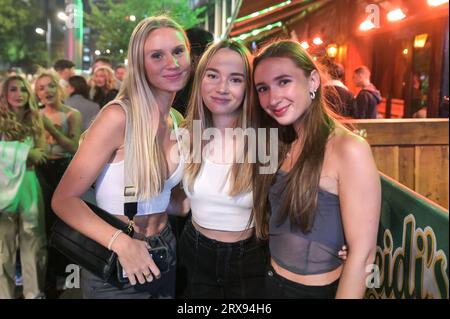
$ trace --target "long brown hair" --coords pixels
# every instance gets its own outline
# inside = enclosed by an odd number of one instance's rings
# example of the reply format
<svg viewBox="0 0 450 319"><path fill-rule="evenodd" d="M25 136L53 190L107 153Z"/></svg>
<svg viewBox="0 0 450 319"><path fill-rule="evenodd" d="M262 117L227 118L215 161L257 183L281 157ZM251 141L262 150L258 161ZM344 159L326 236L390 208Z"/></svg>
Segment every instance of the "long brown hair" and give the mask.
<svg viewBox="0 0 450 319"><path fill-rule="evenodd" d="M23 77L16 75L7 78L3 83L0 95L0 134L7 140L15 140L22 141L27 137L32 137L35 143L43 133L42 123L35 98L29 84ZM26 105L23 119L18 119L16 115L12 110L7 100L7 97L9 86L12 81L18 81L22 82L28 93L28 100Z"/></svg>
<svg viewBox="0 0 450 319"><path fill-rule="evenodd" d="M193 82L192 93L188 106L188 111L185 125L191 137L194 136L193 132L194 120L200 120L201 126L201 135L206 128L213 128L212 115L208 108L204 106L201 91L201 84L206 72L206 70L212 58L220 49L227 48L239 54L244 62L245 68L244 72L246 85L245 95L243 100L242 105L239 109L240 113L233 128L241 128L244 130L250 126L250 116L251 107L254 99L251 90L253 84L251 67L252 57L247 48L237 42L229 40L224 40L212 45L205 51L198 64ZM249 149L247 140L243 148L244 153L242 162L235 160L232 166L230 182L231 182L230 195L236 195L243 192L249 192L252 188L251 184L252 180L252 165L249 161L248 153ZM202 163L197 163L192 159L197 158L196 151L202 153L206 142L201 140L201 150L196 150L191 147L189 156L191 160L186 169L187 179L188 183L187 187L192 191L193 184L201 168ZM243 154L236 154L236 157Z"/></svg>
<svg viewBox="0 0 450 319"><path fill-rule="evenodd" d="M313 224L316 210L320 178L327 141L335 126L334 120L328 113L322 90L322 82L311 104L301 117L301 132L296 132L292 126L281 126L263 111L255 112L256 121L261 128L277 127L279 134L278 148L279 168L286 158L292 144L298 137L300 144L301 152L294 165L287 175L286 186L283 192L282 204L280 208L280 218L277 222L282 223L288 216L293 225L298 226L304 232L309 232ZM306 51L295 41L283 40L271 44L264 48L255 58L253 66L255 71L260 62L270 57L280 57L289 59L309 77L314 70L321 74L320 68ZM255 166L253 183L256 233L259 238L268 239L268 227L270 206L267 199L270 188L274 181L275 174L258 174L261 163L257 162Z"/></svg>

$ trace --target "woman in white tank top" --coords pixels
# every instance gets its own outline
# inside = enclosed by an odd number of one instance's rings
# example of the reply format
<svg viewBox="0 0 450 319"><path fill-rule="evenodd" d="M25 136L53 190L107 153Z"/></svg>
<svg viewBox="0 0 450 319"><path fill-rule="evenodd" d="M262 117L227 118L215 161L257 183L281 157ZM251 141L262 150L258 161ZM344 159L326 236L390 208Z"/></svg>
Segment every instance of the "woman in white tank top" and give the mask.
<svg viewBox="0 0 450 319"><path fill-rule="evenodd" d="M104 282L86 271L82 272L82 284L84 296L92 298L173 298L175 291L175 238L168 224L166 210L168 204L167 195L182 177L183 165L178 158L172 158L172 148L177 148L176 142L171 141L170 136L174 121L170 115L170 107L176 92L186 84L190 70L189 45L183 29L175 22L166 16L146 18L137 25L130 39L128 54L129 65L126 76L116 100L105 106L89 129L66 173L58 187L53 198L53 206L59 217L68 224L94 240L117 253L120 262L129 279L130 284L118 285ZM160 234L168 243L170 247L171 262L169 272L162 275L148 253L148 247L145 241L131 238L99 219L80 198L97 179L96 191L99 199L108 197L105 187L112 192L119 189L119 203L110 205L102 204L109 212L126 221L127 217L123 215L123 194L124 178L118 178L121 174L129 179L135 188L138 205L138 213L134 219L136 232L144 237ZM100 182L108 177L113 185Z"/></svg>
<svg viewBox="0 0 450 319"><path fill-rule="evenodd" d="M189 104L186 125L191 137L191 147L183 181L183 187L191 206L192 218L187 221L179 242L179 276L177 280L186 284L182 289L181 296L185 298L254 298L263 296L263 279L266 261L265 246L254 238L252 215L253 206L251 189L252 165L248 161L246 146L237 137L227 136L227 131L236 128L244 129L250 126L249 118L251 103L249 94L252 81L250 77L251 54L244 46L233 41L222 41L209 47L202 57L198 65L193 84L193 90ZM194 131L200 128L200 135L212 130L214 137L204 142L192 139L199 135ZM239 154L235 150L234 143L244 147L244 152ZM244 157L240 164L236 162L240 155ZM203 146L196 150L194 144Z"/></svg>
<svg viewBox="0 0 450 319"><path fill-rule="evenodd" d="M64 96L64 91L59 82L58 73L43 69L38 72L35 83L35 91L40 101L44 106L40 111L42 115L47 145L48 160L44 164L37 166L38 175L42 184L45 207L45 221L47 234L49 235L51 231L51 227L56 220L55 214L51 208L51 199L54 192L78 147L78 142L81 131L81 113L77 110L61 102ZM70 262L69 260L54 248L49 248L49 254L46 279L46 295L50 298L57 298L57 276L64 276L66 267Z"/></svg>

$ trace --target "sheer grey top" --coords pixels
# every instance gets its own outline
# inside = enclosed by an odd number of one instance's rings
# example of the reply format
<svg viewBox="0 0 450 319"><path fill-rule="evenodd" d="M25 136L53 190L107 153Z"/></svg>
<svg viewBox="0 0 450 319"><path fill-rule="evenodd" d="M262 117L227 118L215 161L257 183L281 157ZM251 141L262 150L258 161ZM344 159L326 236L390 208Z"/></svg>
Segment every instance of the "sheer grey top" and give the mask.
<svg viewBox="0 0 450 319"><path fill-rule="evenodd" d="M329 272L335 269L342 264L342 260L338 256L338 252L343 246L345 241L340 211L340 204L338 196L320 189L318 193L317 209L314 220L311 232L306 234L298 227L291 224L289 216L284 221L280 221L279 214L279 210L282 204L286 184L287 172L277 172L275 181L270 190L269 197L269 201L271 205L271 213L269 225L269 242L271 257L282 267L296 274L305 275L319 274Z"/></svg>

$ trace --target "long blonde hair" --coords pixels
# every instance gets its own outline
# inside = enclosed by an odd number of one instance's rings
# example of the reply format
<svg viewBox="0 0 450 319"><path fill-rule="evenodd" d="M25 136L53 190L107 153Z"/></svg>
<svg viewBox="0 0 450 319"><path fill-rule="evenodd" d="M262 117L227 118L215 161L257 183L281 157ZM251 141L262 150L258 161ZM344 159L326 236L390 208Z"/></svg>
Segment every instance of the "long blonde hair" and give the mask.
<svg viewBox="0 0 450 319"><path fill-rule="evenodd" d="M106 81L105 86L100 88L100 87L95 86L95 90L100 90L109 91L115 88L116 81L115 79L114 72L110 67L101 65L95 68L94 73L94 77L97 72L104 72L106 77Z"/></svg>
<svg viewBox="0 0 450 319"><path fill-rule="evenodd" d="M246 79L246 88L245 95L240 110L239 116L234 124L234 128L242 128L244 131L247 127L251 127L249 113L252 105L253 95L251 94L252 80L252 73L251 68L252 58L250 52L242 45L234 41L224 40L210 46L203 55L198 63L193 82L191 97L188 106L188 112L186 120L186 126L191 137L193 137L194 120L200 120L201 126L201 135L205 129L213 127L212 115L208 108L204 106L201 90L201 84L206 72L208 65L213 57L220 49L227 48L239 54L244 62L245 68L244 72ZM236 195L243 192L251 192L252 166L248 159L248 143L245 143L244 148L243 160L241 164L235 160L231 170L231 182L230 195ZM188 188L192 191L194 181L198 175L203 163L197 163L192 159L197 158L196 152L198 151L202 154L206 142L202 140L200 150L194 150L191 143L190 155L191 160L186 169Z"/></svg>
<svg viewBox="0 0 450 319"><path fill-rule="evenodd" d="M162 148L157 138L160 114L155 97L149 85L149 81L146 76L144 61L144 44L150 33L158 28L172 28L184 35L187 49L189 50L189 42L181 26L171 19L165 16L144 18L135 28L130 39L128 49L128 64L127 73L116 99L123 101L126 107L125 158L125 171L136 190L136 195L139 200L156 196L162 191L167 173L167 167Z"/></svg>
<svg viewBox="0 0 450 319"><path fill-rule="evenodd" d="M3 83L0 95L0 134L7 140L17 140L21 141L28 137L32 137L35 143L36 143L43 133L43 128L42 123L35 98L30 86L26 80L22 76L15 75L7 78ZM12 110L7 100L7 94L11 81L18 81L22 82L28 93L28 100L25 106L24 119L18 119L16 115Z"/></svg>
<svg viewBox="0 0 450 319"><path fill-rule="evenodd" d="M46 77L50 78L53 84L55 85L57 94L57 99L58 106L63 104L63 100L65 96L64 90L60 84L60 80L59 75L55 72L49 69L41 68L39 68L36 74L35 79L35 92L37 96L37 94L38 88L36 84L42 78Z"/></svg>
<svg viewBox="0 0 450 319"><path fill-rule="evenodd" d="M300 227L302 231L307 232L311 230L316 212L320 178L327 141L335 126L335 121L327 108L324 98L321 84L317 90L316 95L311 104L302 116L302 131L299 137L292 126L282 126L277 123L262 110L258 111L259 117L258 122L261 127L278 127L279 135L279 164L283 163L294 140L299 138L302 149L300 156L297 158L293 168L289 171L280 210L280 218L277 222L282 223L288 216L292 224ZM281 57L290 59L296 66L304 72L305 76L309 77L314 70L318 72L322 78L320 66L316 64L312 58L298 43L293 41L283 40L271 44L264 48L259 55L255 58L253 66L255 70L261 61L271 57ZM270 188L275 178L275 174L257 174L258 170L256 168L253 181L256 235L262 239L267 239L270 207L267 199ZM261 164L257 163L257 168Z"/></svg>

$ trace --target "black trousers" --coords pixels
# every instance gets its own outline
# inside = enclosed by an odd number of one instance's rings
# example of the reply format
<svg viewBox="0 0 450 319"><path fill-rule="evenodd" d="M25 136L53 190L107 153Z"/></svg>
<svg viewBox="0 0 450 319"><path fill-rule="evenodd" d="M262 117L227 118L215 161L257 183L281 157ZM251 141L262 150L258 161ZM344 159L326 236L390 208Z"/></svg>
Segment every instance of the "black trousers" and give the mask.
<svg viewBox="0 0 450 319"><path fill-rule="evenodd" d="M321 286L309 286L291 281L277 274L271 265L269 263L266 273L265 279L266 293L266 297L270 299L334 299L336 294L339 282L339 279L329 285Z"/></svg>
<svg viewBox="0 0 450 319"><path fill-rule="evenodd" d="M179 248L179 270L177 280L185 280L185 285L181 298L209 298L213 299L234 298L264 298L264 277L267 260L267 247L256 240L255 236L233 243L220 242L206 237L197 231L189 219L186 224L178 244Z"/></svg>

